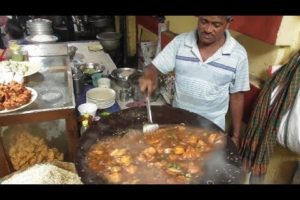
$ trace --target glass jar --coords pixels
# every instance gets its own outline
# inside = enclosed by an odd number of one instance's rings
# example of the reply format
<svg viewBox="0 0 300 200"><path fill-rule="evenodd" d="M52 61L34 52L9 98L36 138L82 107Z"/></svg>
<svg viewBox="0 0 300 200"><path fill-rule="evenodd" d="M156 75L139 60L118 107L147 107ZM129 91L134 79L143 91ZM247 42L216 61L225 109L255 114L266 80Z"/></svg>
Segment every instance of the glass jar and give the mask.
<svg viewBox="0 0 300 200"><path fill-rule="evenodd" d="M27 50L21 50L21 53L23 57L23 61L29 61L29 55Z"/></svg>
<svg viewBox="0 0 300 200"><path fill-rule="evenodd" d="M23 57L24 57L20 49L17 49L11 52L11 60L14 61L23 61Z"/></svg>
<svg viewBox="0 0 300 200"><path fill-rule="evenodd" d="M23 61L23 55L21 51L21 46L14 42L11 42L9 46L9 56L10 54L9 58L14 61Z"/></svg>

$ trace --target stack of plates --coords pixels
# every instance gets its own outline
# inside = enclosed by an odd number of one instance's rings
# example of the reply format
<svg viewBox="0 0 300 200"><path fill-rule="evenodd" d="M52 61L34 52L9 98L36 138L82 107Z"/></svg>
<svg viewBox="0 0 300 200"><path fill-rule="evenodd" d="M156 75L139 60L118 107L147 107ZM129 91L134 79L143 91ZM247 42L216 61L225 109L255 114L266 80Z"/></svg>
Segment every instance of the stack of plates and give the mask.
<svg viewBox="0 0 300 200"><path fill-rule="evenodd" d="M114 90L109 88L94 88L86 92L86 102L89 102L94 103L97 105L98 109L105 109L111 107L115 102L116 94Z"/></svg>

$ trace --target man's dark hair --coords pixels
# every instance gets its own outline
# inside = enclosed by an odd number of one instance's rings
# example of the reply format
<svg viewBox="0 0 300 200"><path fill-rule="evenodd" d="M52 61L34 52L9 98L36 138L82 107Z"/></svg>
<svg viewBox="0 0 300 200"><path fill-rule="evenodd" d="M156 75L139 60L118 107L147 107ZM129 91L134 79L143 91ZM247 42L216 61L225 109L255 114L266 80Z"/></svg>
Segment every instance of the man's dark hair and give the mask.
<svg viewBox="0 0 300 200"><path fill-rule="evenodd" d="M22 27L19 23L18 21L11 19L9 19L6 24L5 30L8 35L9 33L10 38L12 39L19 40L17 39L22 39L24 35L24 32Z"/></svg>
<svg viewBox="0 0 300 200"><path fill-rule="evenodd" d="M233 17L231 16L225 16L226 20L229 22L233 20Z"/></svg>

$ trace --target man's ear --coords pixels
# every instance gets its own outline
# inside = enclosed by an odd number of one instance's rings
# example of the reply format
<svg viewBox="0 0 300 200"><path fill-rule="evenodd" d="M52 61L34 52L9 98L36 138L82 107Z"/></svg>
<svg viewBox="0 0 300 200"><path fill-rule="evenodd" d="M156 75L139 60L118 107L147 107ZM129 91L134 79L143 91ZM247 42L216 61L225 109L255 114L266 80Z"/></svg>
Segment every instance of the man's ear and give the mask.
<svg viewBox="0 0 300 200"><path fill-rule="evenodd" d="M230 21L228 21L226 25L226 29L230 29L229 28L231 24L232 20Z"/></svg>

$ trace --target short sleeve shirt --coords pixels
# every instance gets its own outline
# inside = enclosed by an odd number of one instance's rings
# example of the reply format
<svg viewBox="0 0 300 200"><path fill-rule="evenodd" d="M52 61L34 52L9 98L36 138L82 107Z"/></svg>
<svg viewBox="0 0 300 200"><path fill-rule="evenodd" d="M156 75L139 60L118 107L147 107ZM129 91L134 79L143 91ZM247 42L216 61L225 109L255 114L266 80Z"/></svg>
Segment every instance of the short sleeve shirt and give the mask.
<svg viewBox="0 0 300 200"><path fill-rule="evenodd" d="M172 105L198 114L210 120L224 130L225 128L225 116L228 110L229 102L229 94L244 91L250 90L249 79L249 67L247 54L245 49L230 35L229 31L225 31L226 39L224 45L211 56L203 62L197 45L196 30L188 33L184 33L177 36L164 48L151 63L161 72L165 74L171 71L175 71L175 97Z"/></svg>

